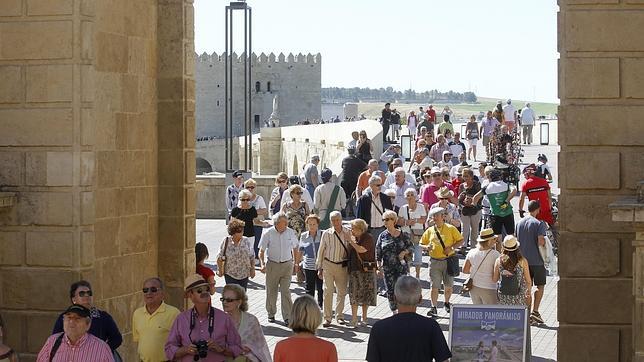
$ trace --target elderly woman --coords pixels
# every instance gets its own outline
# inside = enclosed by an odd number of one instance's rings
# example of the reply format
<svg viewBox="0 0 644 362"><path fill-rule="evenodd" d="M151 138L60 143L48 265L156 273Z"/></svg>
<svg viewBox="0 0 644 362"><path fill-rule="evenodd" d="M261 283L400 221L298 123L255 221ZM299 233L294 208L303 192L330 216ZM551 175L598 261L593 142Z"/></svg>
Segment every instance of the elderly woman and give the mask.
<svg viewBox="0 0 644 362"><path fill-rule="evenodd" d="M397 307L394 295L394 287L398 278L409 273L409 266L406 260L414 253L414 247L408 235L396 228L397 218L395 211L387 210L382 215L382 220L386 228L379 236L376 245L376 257L378 264L378 272L380 276L384 276L385 283L387 290L387 297L389 301L389 305L392 312L396 313Z"/></svg>
<svg viewBox="0 0 644 362"><path fill-rule="evenodd" d="M210 286L211 295L214 295L215 291L215 274L212 269L205 265L205 260L209 257L209 253L208 249L206 245L202 243L196 243L195 248L196 273L202 276L204 280L206 280ZM218 272L222 272L221 268Z"/></svg>
<svg viewBox="0 0 644 362"><path fill-rule="evenodd" d="M426 211L423 205L417 201L417 193L415 189L407 189L404 194L407 203L401 207L398 213L399 217L397 223L401 228L401 230L409 235L414 248L413 259L412 264L415 268L416 274L416 278L420 278L420 271L422 264L422 249L419 243L421 237L424 231L424 224L426 217Z"/></svg>
<svg viewBox="0 0 644 362"><path fill-rule="evenodd" d="M291 200L287 202L282 206L281 211L286 214L288 221L288 226L295 231L298 238L298 240L305 228L305 220L311 211L308 206L303 200L304 189L299 185L296 184L291 186L287 191L290 196Z"/></svg>
<svg viewBox="0 0 644 362"><path fill-rule="evenodd" d="M493 279L495 262L501 254L492 248L496 245L496 236L492 229L484 229L479 237L477 238L478 246L470 250L467 255L463 268L463 273L469 274L472 281L472 286L469 292L473 304L497 304L498 301L496 293L496 283Z"/></svg>
<svg viewBox="0 0 644 362"><path fill-rule="evenodd" d="M280 211L282 204L281 202L283 194L288 188L288 176L285 172L281 172L276 176L275 185L276 186L272 191L270 199L270 204L271 214L274 214Z"/></svg>
<svg viewBox="0 0 644 362"><path fill-rule="evenodd" d="M248 297L244 289L238 285L234 284L229 284L223 287L221 300L223 309L231 318L241 338L242 358L238 357L235 361L242 361L263 362L272 361L269 348L259 321L253 314L248 313Z"/></svg>
<svg viewBox="0 0 644 362"><path fill-rule="evenodd" d="M251 206L255 208L257 212L257 216L259 220L264 220L264 218L268 216L268 210L264 198L256 193L257 189L257 184L254 179L250 178L244 182L244 186L246 190L250 191L251 195L249 202ZM257 257L259 249L258 245L262 235L263 230L263 226L260 224L253 224L254 232L254 248L255 254ZM241 190L240 192L240 201L241 199Z"/></svg>
<svg viewBox="0 0 644 362"><path fill-rule="evenodd" d="M303 361L328 362L338 362L337 350L334 344L318 337L315 334L322 321L322 314L312 297L307 294L296 299L292 307L292 317L289 326L293 331L294 335L277 343L274 352L274 362L299 362Z"/></svg>
<svg viewBox="0 0 644 362"><path fill-rule="evenodd" d="M318 275L318 271L316 265L316 260L322 236L322 230L319 229L320 219L316 214L310 214L305 220L308 230L303 232L300 237L299 250L296 260L296 268L302 267L304 271L306 283L305 289L307 294L313 297L317 289L317 296L318 304L322 309L323 305L323 281Z"/></svg>
<svg viewBox="0 0 644 362"><path fill-rule="evenodd" d="M220 276L224 276L226 284L236 284L246 290L249 278L254 278L255 274L254 261L254 253L252 248L253 242L247 237L243 236L245 222L237 219L232 219L228 225L228 236L220 243L220 247L217 259L218 266L221 265L223 270L219 270Z"/></svg>
<svg viewBox="0 0 644 362"><path fill-rule="evenodd" d="M107 343L114 352L121 344L123 340L120 332L112 316L108 313L95 307L93 303L93 292L90 283L84 280L79 281L71 284L69 294L72 303L81 305L91 310L91 323L89 333L99 338ZM52 334L63 332L63 314L60 314L55 323Z"/></svg>
<svg viewBox="0 0 644 362"><path fill-rule="evenodd" d="M243 235L250 238L254 238L254 252L256 258L258 254L258 246L257 237L261 238L262 228L266 223L259 220L257 209L253 206L251 202L253 195L251 191L244 189L239 192L239 201L238 206L233 208L231 212L231 217L245 222Z"/></svg>
<svg viewBox="0 0 644 362"><path fill-rule="evenodd" d="M413 110L411 110L407 118L407 126L409 134L409 135L413 135L415 136L417 132L417 129L418 119Z"/></svg>
<svg viewBox="0 0 644 362"><path fill-rule="evenodd" d="M361 219L355 219L351 221L351 239L349 253L349 267L348 265L349 277L348 290L352 313L352 317L351 326L356 327L359 325L366 325L367 318L368 306L377 306L376 295L376 277L375 244L373 238L368 232L368 227L365 221ZM359 305L362 309L362 319L359 324L357 315Z"/></svg>

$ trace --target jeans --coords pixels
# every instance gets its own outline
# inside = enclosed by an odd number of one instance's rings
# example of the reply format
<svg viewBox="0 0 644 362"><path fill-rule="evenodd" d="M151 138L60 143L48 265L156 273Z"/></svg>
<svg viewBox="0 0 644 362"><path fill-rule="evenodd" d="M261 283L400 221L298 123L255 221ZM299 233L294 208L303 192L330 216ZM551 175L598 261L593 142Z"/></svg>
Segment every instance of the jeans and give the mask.
<svg viewBox="0 0 644 362"><path fill-rule="evenodd" d="M258 258L259 248L259 242L260 242L263 231L263 227L254 225L254 227L253 225L255 235L254 238L255 238L254 243L254 248L255 258Z"/></svg>
<svg viewBox="0 0 644 362"><path fill-rule="evenodd" d="M247 290L247 286L249 278L248 277L243 279L236 279L232 277L227 274L224 274L225 282L227 284L235 284L240 286L245 290Z"/></svg>
<svg viewBox="0 0 644 362"><path fill-rule="evenodd" d="M304 269L306 280L306 284L305 288L307 294L313 297L317 289L317 297L318 305L323 309L323 280L318 277L318 271L314 270Z"/></svg>

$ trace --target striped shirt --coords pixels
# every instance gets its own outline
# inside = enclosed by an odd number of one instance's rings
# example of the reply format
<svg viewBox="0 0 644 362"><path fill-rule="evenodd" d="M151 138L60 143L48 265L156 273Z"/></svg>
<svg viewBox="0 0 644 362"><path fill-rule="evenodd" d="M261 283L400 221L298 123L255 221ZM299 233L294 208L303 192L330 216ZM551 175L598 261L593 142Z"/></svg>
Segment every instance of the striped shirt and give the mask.
<svg viewBox="0 0 644 362"><path fill-rule="evenodd" d="M309 231L303 232L300 239L299 248L303 256L303 268L309 270L316 270L316 261L321 241L322 231L318 229L315 235L310 235Z"/></svg>
<svg viewBox="0 0 644 362"><path fill-rule="evenodd" d="M64 336L60 345L53 358L53 362L84 362L88 361L97 362L114 362L114 357L107 343L88 333L87 333L72 345L67 336ZM62 333L58 333L50 336L40 351L37 358L37 362L48 362L49 358L50 352L56 340Z"/></svg>
<svg viewBox="0 0 644 362"><path fill-rule="evenodd" d="M348 260L349 256L347 252L350 246L348 245L351 235L349 229L342 227L341 231L336 234L341 238L344 247L335 235L335 229L332 227L323 232L316 263L318 269L322 269L323 260L327 260L337 264L343 261Z"/></svg>

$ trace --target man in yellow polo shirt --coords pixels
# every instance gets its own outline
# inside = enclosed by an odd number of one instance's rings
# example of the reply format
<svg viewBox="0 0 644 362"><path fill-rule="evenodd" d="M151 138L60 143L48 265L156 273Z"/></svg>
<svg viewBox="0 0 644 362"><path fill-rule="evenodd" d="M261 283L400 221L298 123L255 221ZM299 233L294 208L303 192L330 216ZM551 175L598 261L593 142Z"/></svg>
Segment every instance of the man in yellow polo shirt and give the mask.
<svg viewBox="0 0 644 362"><path fill-rule="evenodd" d="M134 311L132 323L133 341L138 343L138 350L139 360L145 362L156 362L167 361L164 350L164 346L173 323L180 311L176 308L170 305L164 304L164 297L163 282L157 277L148 279L144 282L143 291L145 305Z"/></svg>
<svg viewBox="0 0 644 362"><path fill-rule="evenodd" d="M447 274L447 257L454 255L456 248L460 247L463 243L464 239L458 229L452 225L445 222L445 209L441 207L430 209L428 217L434 221L434 226L427 229L423 234L420 241L420 245L429 250L430 258L430 263L429 267L431 286L431 307L428 316L436 316L439 291L442 282L444 289L445 300L444 307L447 313L452 309L449 301L452 294L454 277ZM440 235L440 240L437 235L437 231ZM445 248L442 247L441 238Z"/></svg>

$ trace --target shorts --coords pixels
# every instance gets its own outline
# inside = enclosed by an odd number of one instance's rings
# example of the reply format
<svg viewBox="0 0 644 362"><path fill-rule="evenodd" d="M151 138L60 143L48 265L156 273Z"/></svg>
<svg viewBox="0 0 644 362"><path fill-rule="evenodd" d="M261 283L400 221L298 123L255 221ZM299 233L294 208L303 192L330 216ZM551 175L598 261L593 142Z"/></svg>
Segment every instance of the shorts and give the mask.
<svg viewBox="0 0 644 362"><path fill-rule="evenodd" d="M491 215L491 226L493 230L496 235L502 235L504 226L506 234L514 234L515 230L514 213L506 216L501 216Z"/></svg>
<svg viewBox="0 0 644 362"><path fill-rule="evenodd" d="M485 136L484 134L483 139L483 145L486 146L490 143L491 136Z"/></svg>
<svg viewBox="0 0 644 362"><path fill-rule="evenodd" d="M546 284L546 275L547 273L544 265L529 265L529 272L534 286L542 286Z"/></svg>
<svg viewBox="0 0 644 362"><path fill-rule="evenodd" d="M429 271L431 284L431 288L435 289L439 289L442 283L445 288L451 288L454 283L454 277L449 275L447 272L447 260L439 260L431 258L430 260Z"/></svg>
<svg viewBox="0 0 644 362"><path fill-rule="evenodd" d="M478 138L473 138L475 139L469 139L468 142L470 147L476 147L478 142Z"/></svg>

